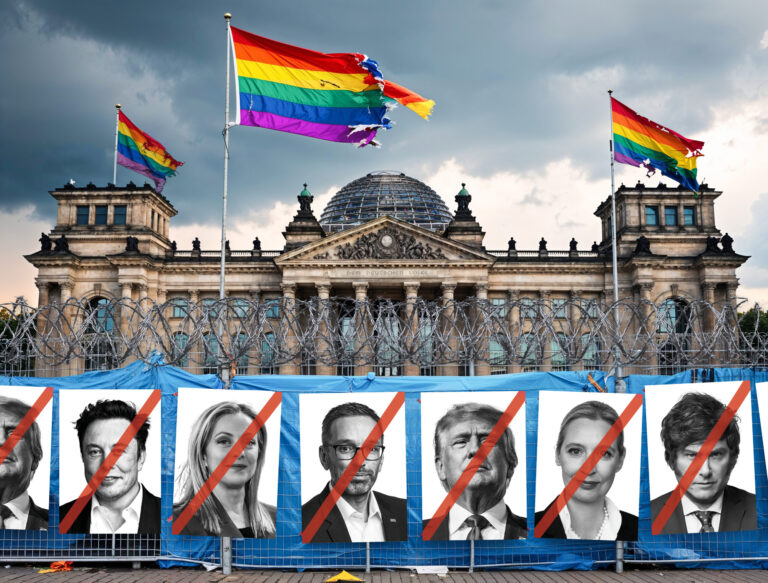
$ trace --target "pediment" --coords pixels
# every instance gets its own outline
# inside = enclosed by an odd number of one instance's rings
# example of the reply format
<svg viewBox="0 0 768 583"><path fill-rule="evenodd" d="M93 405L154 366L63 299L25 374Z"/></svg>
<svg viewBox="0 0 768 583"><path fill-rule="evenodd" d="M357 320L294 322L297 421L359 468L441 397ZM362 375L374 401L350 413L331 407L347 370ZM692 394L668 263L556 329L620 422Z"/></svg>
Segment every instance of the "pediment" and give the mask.
<svg viewBox="0 0 768 583"><path fill-rule="evenodd" d="M338 264L351 263L361 264L387 262L416 262L429 264L460 263L491 264L495 259L481 250L444 238L438 234L403 221L385 216L353 228L332 235L281 255L274 260L278 266L326 263Z"/></svg>

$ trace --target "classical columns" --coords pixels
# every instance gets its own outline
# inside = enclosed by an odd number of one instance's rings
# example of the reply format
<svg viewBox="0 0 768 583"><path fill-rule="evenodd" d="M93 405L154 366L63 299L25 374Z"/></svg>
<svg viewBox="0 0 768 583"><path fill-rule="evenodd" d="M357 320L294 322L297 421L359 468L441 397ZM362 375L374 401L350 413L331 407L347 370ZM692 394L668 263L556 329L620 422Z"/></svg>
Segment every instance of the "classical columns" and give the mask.
<svg viewBox="0 0 768 583"><path fill-rule="evenodd" d="M520 297L519 290L507 290L507 308L506 315L510 337L513 338L520 334L520 314L519 301ZM510 365L509 372L516 373L521 371L521 367L516 361L516 355L512 353L508 355L508 361ZM510 348L514 351L514 346Z"/></svg>
<svg viewBox="0 0 768 583"><path fill-rule="evenodd" d="M354 330L361 330L363 326L367 324L364 319L363 307L367 300L368 282L352 282L355 294L356 306ZM372 368L370 365L355 365L355 375L366 375ZM371 331L368 330L364 338L369 338Z"/></svg>
<svg viewBox="0 0 768 583"><path fill-rule="evenodd" d="M553 345L556 345L555 339L549 338L542 336L542 340L545 344L544 346L538 347L538 352L542 357L540 371L551 371L552 359L552 350ZM551 290L540 290L539 295L541 300L551 309ZM550 345L546 345L547 341Z"/></svg>
<svg viewBox="0 0 768 583"><path fill-rule="evenodd" d="M404 286L406 299L405 314L405 321L407 326L409 326L408 336L412 346L416 345L419 340L417 337L419 333L419 314L416 313L416 305L420 283L412 281L405 281ZM419 372L419 363L408 360L403 365L403 374L406 376L418 376ZM414 358L418 359L418 355L414 355Z"/></svg>
<svg viewBox="0 0 768 583"><path fill-rule="evenodd" d="M484 333L477 348L477 353L482 357L479 359L475 359L474 366L474 374L477 376L489 376L491 369L490 364L489 341ZM478 301L487 303L488 299L488 284L485 282L475 283L475 296Z"/></svg>
<svg viewBox="0 0 768 583"><path fill-rule="evenodd" d="M441 286L441 299L444 309L443 313L444 317L442 321L437 323L445 328L443 332L447 338L451 354L457 354L459 338L455 320L455 311L454 300L455 290L458 285L454 282L444 282ZM458 363L456 358L450 357L441 368L440 374L446 376L458 376Z"/></svg>
<svg viewBox="0 0 768 583"><path fill-rule="evenodd" d="M316 282L315 286L321 311L318 329L318 335L315 340L315 345L320 356L334 353L333 348L333 339L329 337L329 329L328 324L332 316L329 312L329 302L331 286L329 282ZM325 363L321 363L319 359L316 362L316 371L318 375L331 375L335 373L334 366Z"/></svg>
<svg viewBox="0 0 768 583"><path fill-rule="evenodd" d="M299 348L297 343L294 326L297 316L295 312L295 300L296 284L292 283L282 283L281 286L283 298L281 310L282 327L286 344L286 351L290 354L297 354ZM298 354L295 359L279 366L279 374L287 374L291 375L298 374L299 368L296 363L301 360Z"/></svg>

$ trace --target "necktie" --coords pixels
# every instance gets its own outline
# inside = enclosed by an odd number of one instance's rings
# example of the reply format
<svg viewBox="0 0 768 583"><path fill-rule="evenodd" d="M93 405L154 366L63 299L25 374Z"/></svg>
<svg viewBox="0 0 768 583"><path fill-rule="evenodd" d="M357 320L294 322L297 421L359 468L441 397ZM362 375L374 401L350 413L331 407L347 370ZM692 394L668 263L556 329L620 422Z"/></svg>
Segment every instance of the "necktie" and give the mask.
<svg viewBox="0 0 768 583"><path fill-rule="evenodd" d="M4 504L0 504L0 529L5 528L5 520L10 517L14 515L12 511Z"/></svg>
<svg viewBox="0 0 768 583"><path fill-rule="evenodd" d="M482 534L482 530L490 525L490 523L486 518L481 515L474 514L470 516L462 523L462 527L468 527L470 530L465 540L483 540Z"/></svg>
<svg viewBox="0 0 768 583"><path fill-rule="evenodd" d="M714 532L714 529L712 525L712 518L715 513L714 511L694 511L694 515L698 518L702 525L700 533L709 532Z"/></svg>

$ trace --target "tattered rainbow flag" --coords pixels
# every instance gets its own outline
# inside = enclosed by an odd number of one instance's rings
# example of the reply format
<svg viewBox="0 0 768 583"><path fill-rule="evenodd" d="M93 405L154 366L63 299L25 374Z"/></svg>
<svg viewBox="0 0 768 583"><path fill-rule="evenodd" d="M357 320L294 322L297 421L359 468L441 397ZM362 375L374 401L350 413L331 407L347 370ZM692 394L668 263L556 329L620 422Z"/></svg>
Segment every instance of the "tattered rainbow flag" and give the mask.
<svg viewBox="0 0 768 583"><path fill-rule="evenodd" d="M705 142L689 139L670 129L639 115L611 96L614 143L614 158L616 162L647 168L650 175L656 170L694 192L698 192L699 188L697 180L697 157L702 155L701 150Z"/></svg>
<svg viewBox="0 0 768 583"><path fill-rule="evenodd" d="M118 129L117 160L118 164L133 170L153 180L156 192L161 193L166 181L167 177L175 175L177 168L184 164L176 160L170 155L162 144L135 126L123 112L119 111Z"/></svg>
<svg viewBox="0 0 768 583"><path fill-rule="evenodd" d="M239 93L237 104L237 120L239 124L267 128L331 141L353 143L360 145L375 144L374 138L379 129L391 127L387 114L396 101L411 109L426 119L435 103L384 79L375 61L361 54L348 53L326 54L278 42L231 27L232 39Z"/></svg>

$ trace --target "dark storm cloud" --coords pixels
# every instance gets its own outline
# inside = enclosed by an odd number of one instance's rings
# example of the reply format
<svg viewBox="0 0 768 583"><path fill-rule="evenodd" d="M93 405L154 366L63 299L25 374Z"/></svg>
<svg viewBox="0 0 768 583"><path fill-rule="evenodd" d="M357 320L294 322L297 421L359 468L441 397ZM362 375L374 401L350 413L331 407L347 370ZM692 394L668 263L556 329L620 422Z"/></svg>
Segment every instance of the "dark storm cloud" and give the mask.
<svg viewBox="0 0 768 583"><path fill-rule="evenodd" d="M398 169L416 177L454 156L473 175L542 168L545 163L568 156L591 177L605 174L609 127L607 89L636 109L692 137L708 128L711 107L734 96L731 74L740 67L766 68L758 49L765 25L752 16L756 3L703 1L694 8L671 3L531 2L390 1L384 5L366 2L171 2L71 2L41 0L0 4L0 47L4 55L0 67L6 90L0 94L0 185L4 210L32 203L53 222L56 207L46 192L74 177L79 183L111 181L115 102L120 102L134 122L165 144L172 154L187 163L164 191L180 212L174 223L215 222L222 188L225 33L223 11L232 11L234 25L262 35L325 52L363 52L380 61L386 76L438 102L428 124L403 107L394 111L395 129L381 134L382 150L359 149L253 128L234 128L231 134L230 209L234 215L265 208L279 200L292 203L306 180L316 194L377 169ZM144 179L120 168L117 182Z"/></svg>

